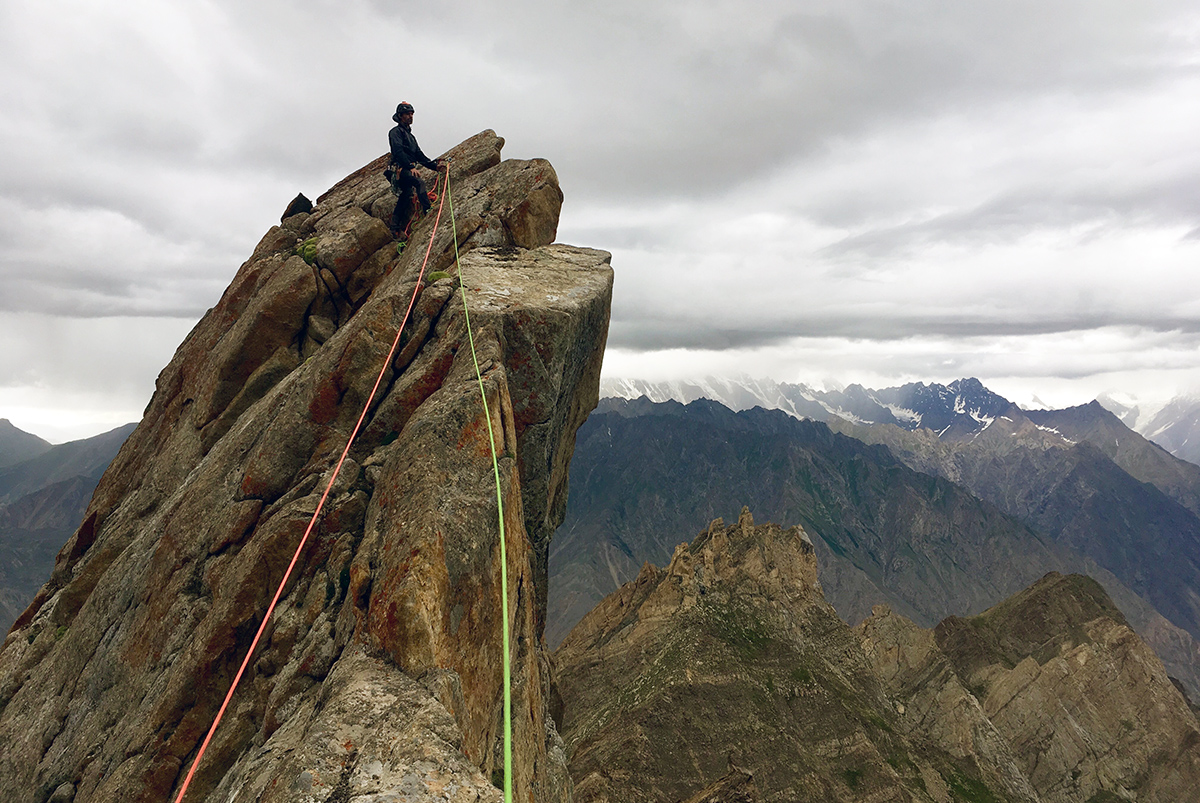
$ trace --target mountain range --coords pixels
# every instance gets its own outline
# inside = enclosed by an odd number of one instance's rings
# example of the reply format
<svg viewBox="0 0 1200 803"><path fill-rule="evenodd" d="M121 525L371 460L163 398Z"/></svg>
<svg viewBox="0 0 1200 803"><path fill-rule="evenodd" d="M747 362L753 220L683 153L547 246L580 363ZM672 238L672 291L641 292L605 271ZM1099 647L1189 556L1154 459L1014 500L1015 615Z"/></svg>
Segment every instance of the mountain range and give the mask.
<svg viewBox="0 0 1200 803"><path fill-rule="evenodd" d="M821 399L828 407L855 405L857 423L831 414L828 424L756 408L736 413L710 400L687 404L607 399L580 430L565 525L552 546L550 584L554 604L546 635L553 645L602 597L636 576L643 562L664 563L686 533L747 503L773 521L802 523L815 537L826 595L846 621L859 622L879 600L928 628L946 616L979 612L1051 571L1088 573L1102 582L1136 628L1191 691L1200 690L1200 620L1196 589L1200 587L1200 469L1151 444L1095 403L1062 411L1023 411L970 379L947 386L908 386L883 394L853 391ZM886 414L885 423L860 423Z"/></svg>
<svg viewBox="0 0 1200 803"><path fill-rule="evenodd" d="M94 437L53 446L34 435L19 430L6 420L0 420L0 630L5 633L50 575L56 554L82 521L85 509L104 471L135 426L129 424Z"/></svg>
<svg viewBox="0 0 1200 803"><path fill-rule="evenodd" d="M42 454L52 447L50 443L37 436L19 429L12 424L8 419L0 419L0 469Z"/></svg>
<svg viewBox="0 0 1200 803"><path fill-rule="evenodd" d="M842 622L824 597L813 540L803 527L756 523L744 507L734 525L714 520L689 543L680 544L662 569L649 564L586 616L554 654L561 697L559 716L578 803L598 801L746 803L793 800L839 803L866 801L1001 803L1107 803L1125 800L1168 802L1191 800L1200 784L1200 734L1194 712L1097 582L1084 576L1051 573L975 617L949 617L927 630L880 604L855 629Z"/></svg>
<svg viewBox="0 0 1200 803"><path fill-rule="evenodd" d="M644 397L656 402L672 400L686 404L697 399L710 399L736 411L758 407L781 410L794 417L822 421L839 420L867 424L890 424L911 430L922 428L936 431L940 437L957 438L977 432L1015 405L986 388L977 379L961 379L948 385L913 383L875 391L856 384L835 390L818 390L802 384L779 383L773 380L734 379L710 377L698 382L649 382L638 380L606 380L602 385L602 397L633 399Z"/></svg>
<svg viewBox="0 0 1200 803"><path fill-rule="evenodd" d="M602 383L602 397L634 399L644 396L653 401L673 400L685 403L703 398L716 401L736 411L760 406L766 409L779 409L796 417L825 421L842 419L855 423L891 423L906 429L926 428L940 432L952 423L951 437L976 431L1012 404L986 388L977 379L960 379L947 385L914 383L875 391L856 384L833 390L822 390L803 384L779 382L766 378L708 377L701 379L651 382L637 379L605 379ZM1106 392L1095 399L1126 426L1181 459L1200 465L1200 397L1185 395L1152 406Z"/></svg>
<svg viewBox="0 0 1200 803"><path fill-rule="evenodd" d="M1200 399L1191 395L1175 397L1160 407L1143 410L1136 403L1119 401L1111 396L1098 397L1098 401L1115 414L1128 426L1166 449L1176 456L1194 463L1200 463Z"/></svg>

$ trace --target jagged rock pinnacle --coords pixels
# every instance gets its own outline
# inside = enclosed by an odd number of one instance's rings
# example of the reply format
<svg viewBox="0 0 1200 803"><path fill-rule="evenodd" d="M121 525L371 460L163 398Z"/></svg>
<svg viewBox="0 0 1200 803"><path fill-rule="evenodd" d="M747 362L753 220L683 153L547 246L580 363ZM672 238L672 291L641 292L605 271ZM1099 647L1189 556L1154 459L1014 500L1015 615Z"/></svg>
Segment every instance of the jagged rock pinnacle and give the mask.
<svg viewBox="0 0 1200 803"><path fill-rule="evenodd" d="M415 289L419 290L411 321L294 577L191 787L187 800L325 800L336 786L346 794L382 794L402 788L436 800L448 783L492 801L500 740L499 550L490 453L456 277L417 286L423 247L398 252L385 223L395 201L382 174L382 156L270 230L160 375L144 417L100 482L84 525L62 550L50 581L15 625L0 652L0 781L13 803L39 803L68 783L75 801L168 800L190 763L367 398ZM497 442L506 515L513 636L514 787L541 800L565 800L570 788L542 690L548 685L540 638L547 543L562 514L575 429L596 403L613 277L604 252L553 244L562 195L549 162L500 160L501 139L487 130L449 151L464 284ZM443 224L433 238L427 271L454 272L454 234ZM411 241L429 243L435 216L428 215L411 232ZM401 738L371 724L408 722Z"/></svg>

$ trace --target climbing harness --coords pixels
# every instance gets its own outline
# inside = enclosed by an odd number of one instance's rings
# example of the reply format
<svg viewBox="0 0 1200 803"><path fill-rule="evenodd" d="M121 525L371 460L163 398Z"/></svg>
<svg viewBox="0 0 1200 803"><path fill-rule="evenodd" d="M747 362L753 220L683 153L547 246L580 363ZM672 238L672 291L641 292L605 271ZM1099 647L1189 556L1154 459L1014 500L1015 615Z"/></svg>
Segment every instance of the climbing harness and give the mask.
<svg viewBox="0 0 1200 803"><path fill-rule="evenodd" d="M445 184L427 249L410 302L376 381L314 512L227 693L194 759L174 802L181 803L200 763L250 661L325 504L351 448L362 426L399 344L400 339L422 287L422 282L437 232L446 198L450 196L448 164L445 168ZM506 547L500 476L490 416L469 320L459 261L456 229L451 198L450 208L455 255L463 301L467 333L484 407L496 485L500 538L502 614L504 709L504 802L511 803L511 677L510 668Z"/></svg>
<svg viewBox="0 0 1200 803"><path fill-rule="evenodd" d="M385 172L393 191L397 196L397 203L407 203L409 207L408 219L403 231L398 233L393 232L399 242L397 253L401 252L407 243L408 237L413 224L418 218L422 216L419 191L407 191L402 195L397 187L398 181L388 174L393 170L389 167ZM437 193L438 183L441 179L441 174L439 173L435 176L433 189L426 192L426 196L431 204L440 200Z"/></svg>

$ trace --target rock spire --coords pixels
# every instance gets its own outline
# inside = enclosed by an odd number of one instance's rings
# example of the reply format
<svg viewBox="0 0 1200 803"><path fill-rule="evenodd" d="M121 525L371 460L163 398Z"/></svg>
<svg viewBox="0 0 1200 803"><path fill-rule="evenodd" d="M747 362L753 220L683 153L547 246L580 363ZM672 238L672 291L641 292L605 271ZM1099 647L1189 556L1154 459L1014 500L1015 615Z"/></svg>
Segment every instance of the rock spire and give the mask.
<svg viewBox="0 0 1200 803"><path fill-rule="evenodd" d="M0 659L0 784L14 803L169 800L190 763L361 410L414 290L424 247L398 252L386 225L393 203L381 156L269 231L161 373L145 416L101 480L83 524L59 553L53 576L4 641ZM496 499L480 393L468 350L457 278L442 278L420 288L412 320L320 522L188 794L188 801L311 801L404 793L409 800L498 800L501 681ZM463 274L500 460L507 525L514 684L514 786L521 800L564 801L570 797L564 758L547 706L549 678L541 641L547 544L562 515L575 430L596 402L611 296L612 272L604 252L553 244L562 197L554 170L546 161L500 161L503 140L487 130L449 151ZM448 224L433 239L428 271L453 271L454 241ZM433 215L417 223L410 241L429 242Z"/></svg>

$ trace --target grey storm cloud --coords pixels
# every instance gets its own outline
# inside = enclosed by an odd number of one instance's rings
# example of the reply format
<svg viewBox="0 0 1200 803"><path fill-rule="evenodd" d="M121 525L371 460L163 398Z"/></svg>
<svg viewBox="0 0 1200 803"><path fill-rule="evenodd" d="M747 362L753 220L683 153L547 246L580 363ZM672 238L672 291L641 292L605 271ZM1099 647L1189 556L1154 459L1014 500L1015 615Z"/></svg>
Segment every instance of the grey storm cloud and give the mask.
<svg viewBox="0 0 1200 803"><path fill-rule="evenodd" d="M836 337L883 343L917 337L972 338L995 338L1057 334L1084 333L1106 328L1124 328L1151 333L1168 333L1174 336L1183 350L1200 350L1200 317L1182 318L1153 316L1125 317L1090 315L1018 318L941 315L926 312L907 316L877 317L862 315L816 315L803 319L756 321L754 327L738 326L734 321L717 321L699 329L691 319L613 316L608 342L613 347L636 350L667 349L732 350L778 345L800 338Z"/></svg>
<svg viewBox="0 0 1200 803"><path fill-rule="evenodd" d="M1200 300L1178 275L1196 256L1200 218L1200 10L1184 0L985 0L971 3L834 0L687 3L393 2L378 0L95 4L15 1L0 6L0 276L0 333L9 340L30 314L44 316L47 332L65 320L107 320L91 343L92 363L120 349L123 321L193 321L211 304L297 190L313 197L384 151L391 111L401 98L417 105L415 130L427 152L438 153L486 127L507 138L506 156L550 158L566 193L559 238L615 253L613 350L644 353L683 348L730 355L816 337L892 339L1045 336L1093 331L1166 333L1156 348L1191 354ZM36 374L45 388L82 358L47 353ZM174 343L140 350L137 374L149 382Z"/></svg>
<svg viewBox="0 0 1200 803"><path fill-rule="evenodd" d="M988 200L973 208L952 211L930 219L877 228L847 237L822 249L820 253L833 259L846 255L884 259L900 254L913 254L932 243L975 244L1010 241L1032 232L1096 224L1097 228L1090 236L1099 236L1104 231L1152 226L1187 226L1200 219L1200 187L1193 183L1197 177L1189 174L1153 188L1137 187L1124 192L1108 187L1089 193L1047 189L1038 193L1026 187Z"/></svg>
<svg viewBox="0 0 1200 803"><path fill-rule="evenodd" d="M489 55L515 72L543 76L536 89L554 90L537 99L564 111L542 128L556 150L569 141L566 164L586 178L587 191L657 193L717 191L744 176L798 158L818 158L831 138L860 136L898 122L1015 98L1052 94L1101 95L1157 79L1165 72L1187 69L1186 56L1193 44L1174 35L1176 16L1189 10L1185 3L989 2L983 3L757 2L752 13L730 2L653 5L618 1L582 10L573 6L532 3L506 4L503 18L482 13L475 28L466 12L454 22L492 46ZM504 46L532 28L538 32L538 47ZM537 104L519 107L541 124Z"/></svg>

